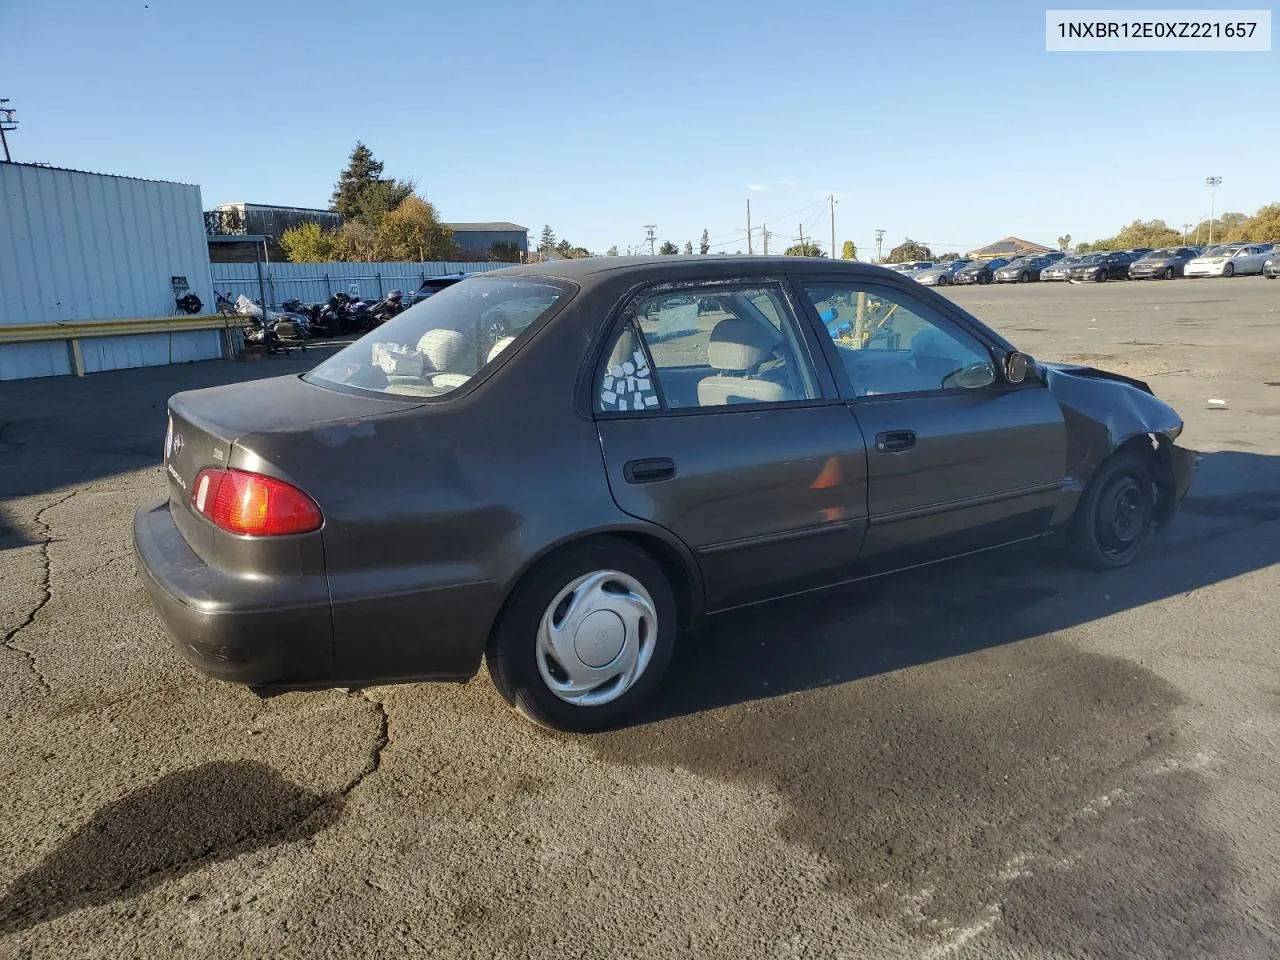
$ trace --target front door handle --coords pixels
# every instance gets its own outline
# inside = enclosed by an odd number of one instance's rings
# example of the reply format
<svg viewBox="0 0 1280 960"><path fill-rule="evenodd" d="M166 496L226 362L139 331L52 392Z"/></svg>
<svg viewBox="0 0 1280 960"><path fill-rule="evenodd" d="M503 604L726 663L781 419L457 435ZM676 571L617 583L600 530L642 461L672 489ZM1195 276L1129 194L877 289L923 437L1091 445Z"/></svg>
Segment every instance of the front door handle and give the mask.
<svg viewBox="0 0 1280 960"><path fill-rule="evenodd" d="M655 458L627 461L623 468L623 476L628 483L636 484L653 482L670 479L675 476L676 470L673 460L666 458Z"/></svg>
<svg viewBox="0 0 1280 960"><path fill-rule="evenodd" d="M876 449L881 452L900 452L913 448L916 442L916 435L914 431L906 430L898 430L879 433L875 439Z"/></svg>

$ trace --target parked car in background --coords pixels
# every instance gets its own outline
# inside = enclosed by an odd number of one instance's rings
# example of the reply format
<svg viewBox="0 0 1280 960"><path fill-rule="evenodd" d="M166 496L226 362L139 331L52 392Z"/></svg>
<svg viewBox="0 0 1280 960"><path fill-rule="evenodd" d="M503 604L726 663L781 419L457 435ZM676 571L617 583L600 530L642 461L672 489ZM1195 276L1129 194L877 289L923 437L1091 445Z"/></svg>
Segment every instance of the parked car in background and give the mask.
<svg viewBox="0 0 1280 960"><path fill-rule="evenodd" d="M1194 247L1171 247L1153 250L1132 263L1129 268L1129 279L1172 279L1182 275L1186 264L1200 255Z"/></svg>
<svg viewBox="0 0 1280 960"><path fill-rule="evenodd" d="M727 610L1059 533L1079 563L1102 571L1127 566L1174 516L1196 472L1196 453L1177 444L1184 422L1140 380L1086 366L1039 363L957 305L889 272L850 262L791 257L609 258L552 261L475 276L418 303L305 373L180 393L170 398L163 458L165 490L135 514L132 541L144 584L179 653L214 677L270 689L470 678L485 664L501 697L531 720L574 732L614 726L654 693L685 628ZM485 342L491 310L515 317L508 340ZM835 330L852 310L863 329L844 335Z"/></svg>
<svg viewBox="0 0 1280 960"><path fill-rule="evenodd" d="M1007 265L1010 260L1003 258L997 258L987 261L976 261L963 267L954 274L952 280L953 284L987 284L993 281L995 271Z"/></svg>
<svg viewBox="0 0 1280 960"><path fill-rule="evenodd" d="M996 282L1019 282L1024 283L1038 281L1042 270L1051 265L1051 261L1041 256L1030 256L1017 259L994 271L993 277Z"/></svg>
<svg viewBox="0 0 1280 960"><path fill-rule="evenodd" d="M1051 263L1055 263L1067 257L1067 253L1063 251L1050 251L1040 255Z"/></svg>
<svg viewBox="0 0 1280 960"><path fill-rule="evenodd" d="M1280 274L1280 255L1276 255L1274 248L1272 253L1264 263L1263 274L1267 279L1276 279Z"/></svg>
<svg viewBox="0 0 1280 960"><path fill-rule="evenodd" d="M463 273L458 273L426 278L415 293L406 300L406 306L410 306L435 294L446 288L467 278L471 274Z"/></svg>
<svg viewBox="0 0 1280 960"><path fill-rule="evenodd" d="M926 286L935 285L948 285L952 283L955 273L960 269L972 262L968 259L957 259L944 264L935 264L932 268L921 271L913 275L913 279Z"/></svg>
<svg viewBox="0 0 1280 960"><path fill-rule="evenodd" d="M1076 263L1070 266L1067 272L1067 280L1078 281L1090 280L1100 282L1112 279L1126 279L1133 259L1127 252L1118 251L1087 254Z"/></svg>
<svg viewBox="0 0 1280 960"><path fill-rule="evenodd" d="M1082 258L1077 255L1065 255L1041 271L1040 281L1066 281L1068 269Z"/></svg>
<svg viewBox="0 0 1280 960"><path fill-rule="evenodd" d="M1229 277L1239 274L1262 274L1263 265L1271 254L1272 244L1237 244L1220 245L1189 261L1184 268L1184 275L1188 277L1216 276Z"/></svg>
<svg viewBox="0 0 1280 960"><path fill-rule="evenodd" d="M1153 252L1153 248L1134 248L1124 251L1130 254L1133 259L1137 260L1150 253Z"/></svg>

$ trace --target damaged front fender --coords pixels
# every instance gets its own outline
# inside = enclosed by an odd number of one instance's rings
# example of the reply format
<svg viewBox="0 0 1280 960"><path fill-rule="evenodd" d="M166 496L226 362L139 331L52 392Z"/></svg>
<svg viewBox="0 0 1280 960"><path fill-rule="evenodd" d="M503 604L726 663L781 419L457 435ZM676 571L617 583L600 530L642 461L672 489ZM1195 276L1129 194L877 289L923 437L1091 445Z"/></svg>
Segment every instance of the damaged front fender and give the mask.
<svg viewBox="0 0 1280 960"><path fill-rule="evenodd" d="M1062 409L1067 432L1067 483L1079 497L1101 463L1122 448L1141 453L1147 461L1157 488L1156 519L1161 526L1169 520L1189 488L1198 456L1174 443L1184 429L1182 420L1173 408L1156 397L1144 381L1090 367L1040 363L1048 385ZM1075 508L1072 501L1066 512Z"/></svg>

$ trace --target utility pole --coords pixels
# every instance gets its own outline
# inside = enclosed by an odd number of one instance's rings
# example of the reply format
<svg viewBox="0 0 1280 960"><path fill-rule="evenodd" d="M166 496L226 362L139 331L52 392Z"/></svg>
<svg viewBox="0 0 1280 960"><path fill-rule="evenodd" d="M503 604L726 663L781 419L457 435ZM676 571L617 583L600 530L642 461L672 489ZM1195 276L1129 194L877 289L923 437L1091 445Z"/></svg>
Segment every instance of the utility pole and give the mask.
<svg viewBox="0 0 1280 960"><path fill-rule="evenodd" d="M882 244L883 238L886 232L882 227L875 230L875 235L877 254L877 263L882 262Z"/></svg>
<svg viewBox="0 0 1280 960"><path fill-rule="evenodd" d="M1211 196L1211 205L1209 219L1209 231L1208 242L1211 247L1213 244L1213 237L1214 205L1216 189L1224 180L1221 176L1209 176L1205 178L1205 185L1210 188Z"/></svg>
<svg viewBox="0 0 1280 960"><path fill-rule="evenodd" d="M803 223L799 223L799 247L802 256L804 255L805 245L803 230Z"/></svg>
<svg viewBox="0 0 1280 960"><path fill-rule="evenodd" d="M12 162L11 156L5 133L15 131L18 124L14 119L15 109L4 105L11 101L7 98L0 98L0 144L3 148L5 162Z"/></svg>
<svg viewBox="0 0 1280 960"><path fill-rule="evenodd" d="M837 259L835 233L835 205L837 202L833 194L829 195L830 205L831 235L831 259Z"/></svg>
<svg viewBox="0 0 1280 960"><path fill-rule="evenodd" d="M751 213L750 208L750 199L746 198L746 206L747 228L746 227L747 237L748 253L750 256L753 252L752 241Z"/></svg>
<svg viewBox="0 0 1280 960"><path fill-rule="evenodd" d="M1188 237L1188 232L1190 227L1194 225L1189 223L1185 223L1182 225L1184 233L1184 245L1186 245Z"/></svg>
<svg viewBox="0 0 1280 960"><path fill-rule="evenodd" d="M651 257L655 253L654 246L656 238L655 229L656 231L656 225L650 224L645 226L646 232L645 238L649 245Z"/></svg>
<svg viewBox="0 0 1280 960"><path fill-rule="evenodd" d="M768 244L769 242L769 232L767 228L767 224L763 224L761 229L763 248L763 255L767 256L769 252Z"/></svg>

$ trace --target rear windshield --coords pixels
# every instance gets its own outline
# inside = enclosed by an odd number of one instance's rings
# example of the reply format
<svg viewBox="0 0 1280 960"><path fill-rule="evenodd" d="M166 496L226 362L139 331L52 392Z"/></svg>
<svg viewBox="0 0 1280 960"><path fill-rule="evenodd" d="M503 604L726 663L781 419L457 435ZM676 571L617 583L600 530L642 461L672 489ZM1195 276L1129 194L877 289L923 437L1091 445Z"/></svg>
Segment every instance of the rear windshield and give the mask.
<svg viewBox="0 0 1280 960"><path fill-rule="evenodd" d="M522 334L560 300L572 295L570 285L544 278L490 278L476 277L449 286L383 324L318 365L303 378L321 385L334 385L382 394L438 398L457 390L521 338Z"/></svg>

